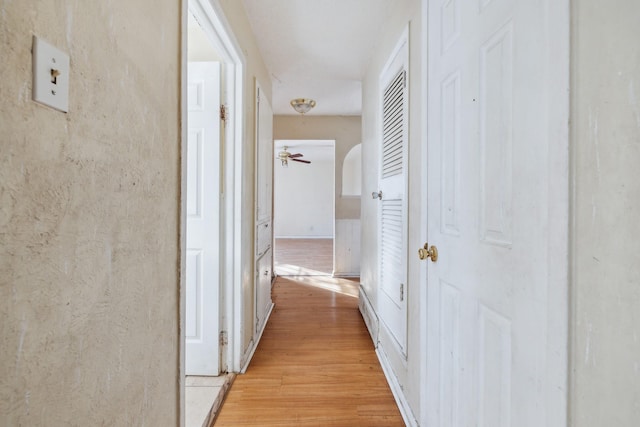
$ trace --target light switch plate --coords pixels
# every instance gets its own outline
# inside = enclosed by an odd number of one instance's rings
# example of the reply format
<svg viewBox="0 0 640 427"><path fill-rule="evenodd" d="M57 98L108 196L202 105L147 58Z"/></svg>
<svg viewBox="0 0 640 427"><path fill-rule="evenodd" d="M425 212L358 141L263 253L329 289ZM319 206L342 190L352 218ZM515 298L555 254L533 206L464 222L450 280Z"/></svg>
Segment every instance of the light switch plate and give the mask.
<svg viewBox="0 0 640 427"><path fill-rule="evenodd" d="M64 112L68 112L69 90L69 77L70 63L69 56L65 53L57 48L36 36L33 36L33 100Z"/></svg>

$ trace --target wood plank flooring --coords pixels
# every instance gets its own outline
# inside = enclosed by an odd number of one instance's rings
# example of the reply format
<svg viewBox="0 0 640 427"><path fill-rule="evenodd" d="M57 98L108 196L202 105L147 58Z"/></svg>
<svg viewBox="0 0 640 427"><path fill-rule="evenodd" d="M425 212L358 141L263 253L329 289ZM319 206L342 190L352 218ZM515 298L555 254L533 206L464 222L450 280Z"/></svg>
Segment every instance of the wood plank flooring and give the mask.
<svg viewBox="0 0 640 427"><path fill-rule="evenodd" d="M404 426L403 421L377 359L372 343L357 307L358 282L322 276L289 278L278 277L274 285L273 296L275 307L258 348L246 373L237 376L217 418L214 426Z"/></svg>
<svg viewBox="0 0 640 427"><path fill-rule="evenodd" d="M333 239L299 239L275 238L274 263L274 270L277 275L283 276L316 275L330 275L333 271Z"/></svg>

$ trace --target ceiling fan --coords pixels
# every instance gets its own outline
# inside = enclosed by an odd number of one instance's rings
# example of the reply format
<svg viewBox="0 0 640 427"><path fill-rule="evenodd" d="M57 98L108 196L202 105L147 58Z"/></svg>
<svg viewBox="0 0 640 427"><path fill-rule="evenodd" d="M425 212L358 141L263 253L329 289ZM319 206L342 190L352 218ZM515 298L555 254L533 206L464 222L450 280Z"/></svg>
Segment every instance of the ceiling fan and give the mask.
<svg viewBox="0 0 640 427"><path fill-rule="evenodd" d="M288 151L288 147L284 146L282 151L278 152L278 158L281 162L283 167L287 167L289 160L298 162L303 163L310 164L310 161L301 159L304 154L298 153L293 154Z"/></svg>

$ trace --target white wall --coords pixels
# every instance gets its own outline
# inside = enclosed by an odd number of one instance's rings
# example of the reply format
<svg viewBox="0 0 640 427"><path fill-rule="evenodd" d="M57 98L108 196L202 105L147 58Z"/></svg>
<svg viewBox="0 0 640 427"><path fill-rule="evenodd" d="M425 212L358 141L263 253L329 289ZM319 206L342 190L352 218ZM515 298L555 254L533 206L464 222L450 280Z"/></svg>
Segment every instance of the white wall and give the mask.
<svg viewBox="0 0 640 427"><path fill-rule="evenodd" d="M362 181L362 165L361 144L358 144L351 149L344 158L342 169L342 196L351 196L358 197L361 195Z"/></svg>
<svg viewBox="0 0 640 427"><path fill-rule="evenodd" d="M335 162L336 168L334 177L335 185L335 219L351 219L360 218L360 199L352 197L341 197L342 181L342 165L345 157L352 148L361 142L361 116L288 116L274 116L274 140L335 140Z"/></svg>
<svg viewBox="0 0 640 427"><path fill-rule="evenodd" d="M274 237L283 237L302 238L306 237L319 238L332 238L334 234L334 159L315 159L305 156L312 164L306 164L289 161L289 166L285 168L281 164L280 160L276 159L274 165ZM291 152L297 151L291 148Z"/></svg>

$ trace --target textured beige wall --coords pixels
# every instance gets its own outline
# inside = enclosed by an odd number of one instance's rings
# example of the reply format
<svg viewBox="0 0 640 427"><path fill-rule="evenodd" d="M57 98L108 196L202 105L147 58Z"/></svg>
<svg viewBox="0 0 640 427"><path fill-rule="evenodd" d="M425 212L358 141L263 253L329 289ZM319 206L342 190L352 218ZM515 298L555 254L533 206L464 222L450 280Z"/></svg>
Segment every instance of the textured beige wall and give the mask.
<svg viewBox="0 0 640 427"><path fill-rule="evenodd" d="M570 412L572 427L598 427L605 426L628 427L640 425L640 177L638 165L640 158L640 31L640 2L633 0L574 0L572 12L572 122L573 189L572 332Z"/></svg>
<svg viewBox="0 0 640 427"><path fill-rule="evenodd" d="M1 1L0 8L0 254L0 426L17 426L178 425L179 336L178 332L180 143L179 118L180 1L150 0L108 2L69 0ZM32 34L38 35L70 54L71 62L69 114L60 113L31 101Z"/></svg>
<svg viewBox="0 0 640 427"><path fill-rule="evenodd" d="M336 141L335 150L335 219L360 219L360 198L349 197L345 198L341 197L342 187L342 165L345 157L351 148L362 142L361 135L361 116L307 116L279 115L274 117L274 139L320 139Z"/></svg>

